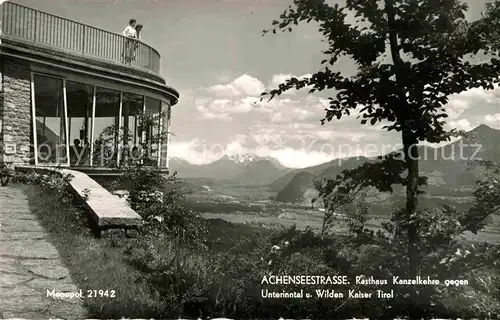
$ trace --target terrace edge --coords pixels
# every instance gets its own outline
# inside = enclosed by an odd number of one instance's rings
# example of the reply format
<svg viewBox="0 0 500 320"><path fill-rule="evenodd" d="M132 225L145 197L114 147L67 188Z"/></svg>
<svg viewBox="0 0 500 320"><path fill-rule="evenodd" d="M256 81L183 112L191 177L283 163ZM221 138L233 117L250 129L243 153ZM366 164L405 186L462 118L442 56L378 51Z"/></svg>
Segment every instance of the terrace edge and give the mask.
<svg viewBox="0 0 500 320"><path fill-rule="evenodd" d="M172 107L177 103L180 96L179 92L173 88L167 85L165 80L160 76L142 69L126 65L122 65L94 57L76 55L60 49L55 49L51 47L11 38L2 35L0 38L0 55L4 57L9 57L29 61L33 63L37 63L51 67L73 71L73 72L91 75L102 78L112 78L120 82L138 85L147 89L159 92L170 97Z"/></svg>

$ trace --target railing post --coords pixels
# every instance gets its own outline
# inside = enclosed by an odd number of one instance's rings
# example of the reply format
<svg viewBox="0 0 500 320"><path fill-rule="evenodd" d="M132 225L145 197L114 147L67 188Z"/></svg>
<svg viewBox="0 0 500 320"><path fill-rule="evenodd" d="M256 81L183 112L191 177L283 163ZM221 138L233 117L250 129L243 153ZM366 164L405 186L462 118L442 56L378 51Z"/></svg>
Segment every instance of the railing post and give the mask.
<svg viewBox="0 0 500 320"><path fill-rule="evenodd" d="M83 30L82 35L83 33L82 42L82 54L85 54L85 48L86 40L85 42L86 36L86 27L87 26L83 25Z"/></svg>
<svg viewBox="0 0 500 320"><path fill-rule="evenodd" d="M0 37L5 31L3 30L5 30L4 26L5 24L6 10L6 8L8 4L8 2L7 2L2 6L1 10L0 15L1 13L0 20Z"/></svg>
<svg viewBox="0 0 500 320"><path fill-rule="evenodd" d="M153 66L152 59L153 55L153 51L151 47L149 47L149 58L148 69L152 70Z"/></svg>
<svg viewBox="0 0 500 320"><path fill-rule="evenodd" d="M38 15L38 11L35 11L34 25L33 29L34 35L33 41L36 42L37 40L37 31Z"/></svg>

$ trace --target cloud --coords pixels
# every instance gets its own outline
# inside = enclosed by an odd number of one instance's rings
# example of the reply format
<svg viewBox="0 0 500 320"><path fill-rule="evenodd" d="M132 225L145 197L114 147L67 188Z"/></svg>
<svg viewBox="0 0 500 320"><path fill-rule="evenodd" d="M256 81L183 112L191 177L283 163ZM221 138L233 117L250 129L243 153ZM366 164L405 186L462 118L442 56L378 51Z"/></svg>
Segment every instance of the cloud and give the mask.
<svg viewBox="0 0 500 320"><path fill-rule="evenodd" d="M169 145L169 157L176 157L184 159L193 164L206 164L215 161L220 158L226 154L226 148L227 144L213 144L203 140L197 139L193 139L189 141L171 141Z"/></svg>
<svg viewBox="0 0 500 320"><path fill-rule="evenodd" d="M276 88L287 80L293 77L293 75L291 74L275 74L277 75L273 75L269 85L270 88Z"/></svg>
<svg viewBox="0 0 500 320"><path fill-rule="evenodd" d="M236 116L243 116L250 113L263 113L268 115L261 118L260 121L264 121L270 123L283 123L315 121L319 123L319 120L323 118L325 113L324 109L328 106L328 100L313 96L297 97L283 97L279 96L269 101L266 99L261 100L260 94L267 89L263 82L246 74L239 77L227 84L221 84L212 86L207 89L198 91L194 103L201 120L208 119L220 119L228 121ZM289 75L283 75L279 77L275 76L270 85L275 82L289 77Z"/></svg>
<svg viewBox="0 0 500 320"><path fill-rule="evenodd" d="M204 106L197 106L197 110L201 115L200 119L211 120L218 120L231 121L233 120L229 113L213 112L208 108Z"/></svg>
<svg viewBox="0 0 500 320"><path fill-rule="evenodd" d="M311 78L312 74L305 74L298 76L297 76L290 74L276 74L272 76L271 80L268 85L268 90L278 89L280 84L284 83L288 80L292 78L296 78L300 80L307 78ZM283 95L294 95L298 93L303 93L308 91L311 87L309 86L307 87L301 88L300 90L292 89L289 90L283 93Z"/></svg>
<svg viewBox="0 0 500 320"><path fill-rule="evenodd" d="M215 94L218 97L235 97L244 95L251 96L260 96L262 92L264 92L266 88L264 84L259 80L247 74L242 75L231 82L226 84L219 84L208 88L208 91Z"/></svg>
<svg viewBox="0 0 500 320"><path fill-rule="evenodd" d="M322 126L320 120L324 118L330 102L324 95L306 94L296 90L290 90L294 94L278 96L269 101L260 97L261 92L274 88L294 75L288 74L275 74L269 79L259 79L248 74L244 74L231 80L218 84L209 87L189 90L186 101L190 106L176 106L173 122L173 126L179 123L184 127L173 130L185 139L197 137L206 139L205 146L211 145L209 149L202 152L201 146L186 148L175 147L178 154L186 153L185 159L197 163L206 163L212 161L223 154L254 153L265 156L274 156L285 165L295 167L305 167L350 154L371 154L372 151L363 149L365 145L393 144L400 142L400 134L396 132L387 132L381 128L388 122L379 123L373 126L360 124L359 113L361 106L349 116L344 116L340 120L334 119ZM451 96L445 108L449 115L447 127L468 130L482 123L500 128L500 113L497 113L500 90L496 87L495 90L472 89L466 92ZM246 138L241 140L235 139L238 135ZM178 118L191 119L189 123Z"/></svg>
<svg viewBox="0 0 500 320"><path fill-rule="evenodd" d="M455 128L459 130L469 131L473 129L471 122L465 119L461 119L456 121L453 120L448 122L448 124L451 128Z"/></svg>
<svg viewBox="0 0 500 320"><path fill-rule="evenodd" d="M246 148L242 142L237 139L227 143L210 143L206 141L198 139L194 139L189 141L172 141L169 146L169 156L181 158L186 160L193 164L206 164L214 161L226 155L230 156L250 153L256 150Z"/></svg>
<svg viewBox="0 0 500 320"><path fill-rule="evenodd" d="M200 150L201 141L198 139L194 139L189 141L170 141L168 148L168 153L169 157L176 157L184 159L193 164L209 163L218 159L215 154L213 159L202 159L203 154Z"/></svg>
<svg viewBox="0 0 500 320"><path fill-rule="evenodd" d="M283 165L287 167L294 168L304 168L310 166L318 165L332 160L332 156L322 152L315 151L311 152L298 149L287 148L287 149L276 150L269 153L269 156L276 158Z"/></svg>
<svg viewBox="0 0 500 320"><path fill-rule="evenodd" d="M201 113L201 119L215 119L232 120L232 114L247 113L257 108L253 105L258 99L251 97L244 97L244 98L233 100L227 98L219 99L213 99L205 98L197 99L195 103L196 105L196 110Z"/></svg>
<svg viewBox="0 0 500 320"><path fill-rule="evenodd" d="M280 97L276 97L268 102L268 98L261 101L259 99L255 101L255 105L256 109L255 110L266 113L270 113L283 111L286 113L290 112L291 108L301 105L301 103L303 107L303 101L296 99L284 98Z"/></svg>
<svg viewBox="0 0 500 320"><path fill-rule="evenodd" d="M260 80L248 74L243 74L230 82L223 84L217 84L190 94L198 96L193 103L197 106L197 111L202 113L201 119L210 119L217 118L216 114L221 113L220 119L227 119L234 114L248 113L254 111L265 113L281 112L278 110L283 108L284 114L289 113L293 113L292 117L284 117L282 121L297 120L306 120L310 116L314 116L314 112L320 111L321 116L324 114L324 108L328 106L328 100L312 96L296 97L283 97L279 96L269 101L265 98L261 101L261 94L266 91L277 88L279 84L295 76L290 74L278 74L273 76L267 86ZM306 74L296 77L299 78L310 77L310 74ZM294 95L297 90L291 90L289 96ZM312 112L306 109L312 105Z"/></svg>
<svg viewBox="0 0 500 320"><path fill-rule="evenodd" d="M377 134L370 133L363 130L336 131L329 129L319 130L308 133L313 137L319 140L324 140L329 141L339 139L339 138L352 141L353 142L359 142L366 139L371 135L373 139Z"/></svg>
<svg viewBox="0 0 500 320"><path fill-rule="evenodd" d="M479 88L474 88L459 94L454 95L450 96L449 101L445 108L450 120L455 120L462 116L464 112L472 107L477 107L482 105L499 103L498 102L500 99L500 90L497 85L493 90L486 90Z"/></svg>
<svg viewBox="0 0 500 320"><path fill-rule="evenodd" d="M272 114L270 119L272 124L283 123L287 123L286 119L281 113L277 112L277 113Z"/></svg>
<svg viewBox="0 0 500 320"><path fill-rule="evenodd" d="M488 125L495 128L500 129L500 113L495 113L497 114L493 114L484 116L484 123Z"/></svg>

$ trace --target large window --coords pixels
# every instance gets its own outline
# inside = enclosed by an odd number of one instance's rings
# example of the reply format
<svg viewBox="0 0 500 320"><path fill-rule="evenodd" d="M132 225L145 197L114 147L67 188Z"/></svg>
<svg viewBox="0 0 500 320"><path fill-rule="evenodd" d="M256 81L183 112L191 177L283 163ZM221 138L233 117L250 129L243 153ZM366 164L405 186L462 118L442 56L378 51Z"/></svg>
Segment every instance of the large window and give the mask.
<svg viewBox="0 0 500 320"><path fill-rule="evenodd" d="M162 113L161 132L162 136L160 142L160 159L159 163L160 167L164 168L168 168L168 155L167 150L170 138L170 131L171 109L169 103L162 102Z"/></svg>
<svg viewBox="0 0 500 320"><path fill-rule="evenodd" d="M66 83L69 139L70 147L70 164L73 166L86 166L90 165L90 146L92 122L93 86L76 82L68 81Z"/></svg>
<svg viewBox="0 0 500 320"><path fill-rule="evenodd" d="M129 93L123 93L122 112L122 116L123 150L121 159L122 159L121 163L128 164L136 161L140 161L142 157L140 152L142 140L142 129L141 124L144 105L144 96L137 95Z"/></svg>
<svg viewBox="0 0 500 320"><path fill-rule="evenodd" d="M77 167L88 166L110 168L139 162L146 165L168 167L167 153L168 135L170 124L170 104L154 98L92 85L34 73L33 80L34 136L36 133L36 163L44 165L69 165Z"/></svg>
<svg viewBox="0 0 500 320"><path fill-rule="evenodd" d="M119 126L120 92L104 88L96 87L96 103L95 112L93 157L93 166L104 167L117 167L118 155L117 149L119 138Z"/></svg>
<svg viewBox="0 0 500 320"><path fill-rule="evenodd" d="M63 80L61 79L42 75L34 74L34 97L36 141L37 143L36 148L37 160L39 164L58 165L63 165L68 163L66 144L66 130L63 91Z"/></svg>
<svg viewBox="0 0 500 320"><path fill-rule="evenodd" d="M161 139L160 128L161 101L150 97L145 97L145 113L144 136L146 144L147 150L145 164L148 165L154 166L158 165L159 155L159 144Z"/></svg>

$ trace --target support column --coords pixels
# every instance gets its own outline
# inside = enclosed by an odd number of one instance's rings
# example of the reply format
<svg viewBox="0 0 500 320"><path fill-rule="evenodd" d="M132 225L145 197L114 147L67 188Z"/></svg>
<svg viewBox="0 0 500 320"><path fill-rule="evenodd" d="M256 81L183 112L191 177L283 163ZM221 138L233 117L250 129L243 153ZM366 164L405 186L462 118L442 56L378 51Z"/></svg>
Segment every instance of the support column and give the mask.
<svg viewBox="0 0 500 320"><path fill-rule="evenodd" d="M117 168L120 164L121 160L121 153L123 149L121 146L121 140L122 135L120 134L122 130L122 118L123 98L123 91L120 91L119 103L118 122L118 135L116 138L116 144L115 142L116 150L116 162Z"/></svg>
<svg viewBox="0 0 500 320"><path fill-rule="evenodd" d="M66 80L62 78L63 86L63 104L64 114L63 118L64 120L65 140L65 144L66 162L64 165L70 166L70 143L69 139L70 135L69 136L68 116L67 99Z"/></svg>
<svg viewBox="0 0 500 320"><path fill-rule="evenodd" d="M31 109L32 124L33 146L33 151L34 163L36 167L38 164L38 143L37 139L38 137L36 125L36 109L35 92L34 75L35 74L31 73Z"/></svg>
<svg viewBox="0 0 500 320"><path fill-rule="evenodd" d="M124 163L127 163L128 159L129 145L128 141L129 137L128 130L129 132L129 127L130 103L124 103L123 106L123 116L122 114L123 122L123 142L122 140L123 148L123 159Z"/></svg>
<svg viewBox="0 0 500 320"><path fill-rule="evenodd" d="M163 139L160 142L160 146L159 167L164 168L168 168L168 145L170 138L170 127L171 109L170 104L166 102L162 102L162 112L163 116L161 120L162 127L161 130L161 135Z"/></svg>
<svg viewBox="0 0 500 320"><path fill-rule="evenodd" d="M96 99L96 87L94 84L93 89L92 108L91 128L90 133L90 142L89 140L90 146L90 166L93 166L94 148L95 125L95 119Z"/></svg>

